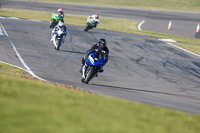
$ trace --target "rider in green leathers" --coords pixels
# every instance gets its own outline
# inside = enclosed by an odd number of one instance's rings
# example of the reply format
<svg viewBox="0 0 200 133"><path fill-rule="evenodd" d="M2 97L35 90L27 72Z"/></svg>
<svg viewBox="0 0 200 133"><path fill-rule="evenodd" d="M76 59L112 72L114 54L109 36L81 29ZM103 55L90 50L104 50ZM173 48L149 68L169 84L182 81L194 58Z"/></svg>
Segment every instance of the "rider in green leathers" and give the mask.
<svg viewBox="0 0 200 133"><path fill-rule="evenodd" d="M59 7L58 11L53 14L52 15L51 21L50 28L54 28L58 23L60 21L64 23L64 13L61 7L60 9Z"/></svg>

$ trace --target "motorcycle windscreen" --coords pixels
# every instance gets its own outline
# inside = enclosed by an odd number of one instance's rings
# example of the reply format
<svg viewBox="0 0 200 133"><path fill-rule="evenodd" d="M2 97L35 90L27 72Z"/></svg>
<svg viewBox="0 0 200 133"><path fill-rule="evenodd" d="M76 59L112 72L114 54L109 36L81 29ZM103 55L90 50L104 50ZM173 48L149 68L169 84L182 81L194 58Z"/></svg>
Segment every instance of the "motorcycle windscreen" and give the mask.
<svg viewBox="0 0 200 133"><path fill-rule="evenodd" d="M103 61L101 57L99 58L95 58L93 52L87 59L86 64L88 65L99 66L103 65Z"/></svg>
<svg viewBox="0 0 200 133"><path fill-rule="evenodd" d="M59 30L55 32L56 36L62 36L63 34L63 32L60 28Z"/></svg>

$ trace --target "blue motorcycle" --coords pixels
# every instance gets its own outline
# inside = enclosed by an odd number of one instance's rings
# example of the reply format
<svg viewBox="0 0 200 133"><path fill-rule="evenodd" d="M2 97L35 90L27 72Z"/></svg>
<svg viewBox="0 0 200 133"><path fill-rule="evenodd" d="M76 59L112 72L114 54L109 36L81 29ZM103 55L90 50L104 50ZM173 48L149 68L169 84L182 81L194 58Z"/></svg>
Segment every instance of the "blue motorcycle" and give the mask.
<svg viewBox="0 0 200 133"><path fill-rule="evenodd" d="M97 76L98 73L100 68L103 66L103 60L101 56L102 55L99 55L96 51L95 53L91 53L86 60L85 63L82 68L82 77L81 82L87 84L88 84L90 80L91 80L96 76Z"/></svg>

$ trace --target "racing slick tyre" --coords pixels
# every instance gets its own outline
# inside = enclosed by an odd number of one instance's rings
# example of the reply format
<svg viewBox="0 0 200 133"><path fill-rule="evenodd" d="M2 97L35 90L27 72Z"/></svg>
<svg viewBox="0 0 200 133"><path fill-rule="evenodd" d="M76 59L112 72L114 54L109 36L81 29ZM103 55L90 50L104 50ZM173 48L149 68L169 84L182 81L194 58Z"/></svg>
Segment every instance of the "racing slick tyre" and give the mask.
<svg viewBox="0 0 200 133"><path fill-rule="evenodd" d="M94 67L91 66L89 69L89 71L85 74L87 75L85 79L85 84L88 84L91 79L93 76L94 71Z"/></svg>

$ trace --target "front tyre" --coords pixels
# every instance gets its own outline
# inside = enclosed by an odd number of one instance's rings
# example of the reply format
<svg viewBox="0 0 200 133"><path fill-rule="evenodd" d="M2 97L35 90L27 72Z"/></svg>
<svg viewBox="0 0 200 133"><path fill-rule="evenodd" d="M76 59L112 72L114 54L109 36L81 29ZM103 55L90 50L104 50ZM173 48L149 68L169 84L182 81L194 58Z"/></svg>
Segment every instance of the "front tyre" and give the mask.
<svg viewBox="0 0 200 133"><path fill-rule="evenodd" d="M52 18L51 23L49 27L50 28L54 28L55 26L55 20L53 19Z"/></svg>
<svg viewBox="0 0 200 133"><path fill-rule="evenodd" d="M62 41L61 39L58 39L57 46L56 50L58 51L61 45Z"/></svg>
<svg viewBox="0 0 200 133"><path fill-rule="evenodd" d="M85 84L88 84L91 79L93 76L94 71L94 67L92 66L91 66L89 71L86 73Z"/></svg>
<svg viewBox="0 0 200 133"><path fill-rule="evenodd" d="M87 23L84 30L86 32L90 29L90 25L91 24Z"/></svg>

